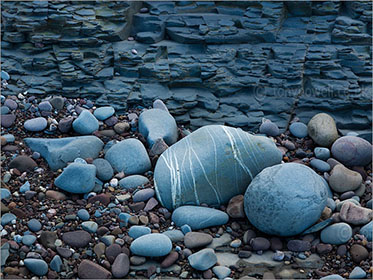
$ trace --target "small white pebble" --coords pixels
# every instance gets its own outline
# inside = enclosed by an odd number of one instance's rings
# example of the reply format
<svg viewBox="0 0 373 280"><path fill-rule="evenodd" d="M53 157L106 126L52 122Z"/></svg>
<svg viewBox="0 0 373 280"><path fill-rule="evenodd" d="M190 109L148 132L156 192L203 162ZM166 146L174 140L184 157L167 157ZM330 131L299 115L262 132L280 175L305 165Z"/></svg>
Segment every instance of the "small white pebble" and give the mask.
<svg viewBox="0 0 373 280"><path fill-rule="evenodd" d="M112 180L111 178L110 185L110 186L115 187L119 186L118 185L118 179L114 178Z"/></svg>
<svg viewBox="0 0 373 280"><path fill-rule="evenodd" d="M138 54L137 50L136 49L132 49L131 52L136 55Z"/></svg>

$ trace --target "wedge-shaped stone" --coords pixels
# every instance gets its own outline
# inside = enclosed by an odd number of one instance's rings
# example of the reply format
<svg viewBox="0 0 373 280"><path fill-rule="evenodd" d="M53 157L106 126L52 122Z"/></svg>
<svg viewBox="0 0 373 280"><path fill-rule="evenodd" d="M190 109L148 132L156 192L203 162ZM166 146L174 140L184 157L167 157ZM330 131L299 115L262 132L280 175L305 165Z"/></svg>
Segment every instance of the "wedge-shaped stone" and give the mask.
<svg viewBox="0 0 373 280"><path fill-rule="evenodd" d="M84 158L97 158L99 154L103 147L104 143L100 139L95 136L80 136L78 137L71 137L56 139L27 138L24 140L27 146L28 146L32 149L30 150L40 153L43 158L48 162L50 168L55 171L62 168L66 166L68 162L73 162L77 157Z"/></svg>

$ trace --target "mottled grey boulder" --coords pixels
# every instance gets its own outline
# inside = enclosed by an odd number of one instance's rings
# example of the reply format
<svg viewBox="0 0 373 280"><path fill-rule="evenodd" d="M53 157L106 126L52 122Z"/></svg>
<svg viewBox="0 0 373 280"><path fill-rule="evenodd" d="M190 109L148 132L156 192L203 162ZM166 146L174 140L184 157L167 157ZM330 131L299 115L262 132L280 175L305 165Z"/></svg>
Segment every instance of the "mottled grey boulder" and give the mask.
<svg viewBox="0 0 373 280"><path fill-rule="evenodd" d="M359 137L353 136L343 136L333 143L331 150L333 155L338 161L348 166L363 166L367 165L371 162L372 158L372 145L366 140Z"/></svg>
<svg viewBox="0 0 373 280"><path fill-rule="evenodd" d="M27 138L24 139L27 146L31 148L32 151L40 153L43 158L48 162L50 168L55 171L66 166L68 162L72 162L77 158L97 158L104 145L102 141L95 136L79 136L77 137L71 137L56 139Z"/></svg>
<svg viewBox="0 0 373 280"><path fill-rule="evenodd" d="M139 127L139 131L147 140L149 147L153 145L157 139L161 138L169 145L173 144L177 141L178 135L176 122L174 118L167 111L159 109L152 109L142 112L138 120Z"/></svg>
<svg viewBox="0 0 373 280"><path fill-rule="evenodd" d="M226 203L235 195L244 193L251 180L264 168L281 162L281 153L269 138L261 136L253 136L239 129L216 125L211 125L200 128L167 149L161 156L157 162L154 173L154 182L157 196L162 205L171 210L182 205L198 205L205 203L211 206L218 206Z"/></svg>
<svg viewBox="0 0 373 280"><path fill-rule="evenodd" d="M329 114L321 113L316 115L309 121L308 126L308 133L311 138L318 144L325 147L330 147L333 143L338 137L338 133L336 125L334 120Z"/></svg>

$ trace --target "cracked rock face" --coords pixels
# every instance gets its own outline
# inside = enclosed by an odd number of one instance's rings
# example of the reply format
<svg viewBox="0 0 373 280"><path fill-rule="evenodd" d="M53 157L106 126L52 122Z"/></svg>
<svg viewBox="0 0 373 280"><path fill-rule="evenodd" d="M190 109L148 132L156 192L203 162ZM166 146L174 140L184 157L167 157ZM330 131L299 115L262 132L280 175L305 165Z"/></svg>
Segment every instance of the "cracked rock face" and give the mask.
<svg viewBox="0 0 373 280"><path fill-rule="evenodd" d="M251 135L241 130L225 126L211 125L198 129L169 148L160 156L155 168L154 179L157 196L162 205L171 210L182 205L198 205L205 203L211 206L218 206L226 203L235 195L244 193L247 186L256 175L265 168L281 162L281 154L272 141L267 137Z"/></svg>
<svg viewBox="0 0 373 280"><path fill-rule="evenodd" d="M304 165L293 163L286 163L273 166L265 169L257 175L248 187L246 191L244 204L246 214L250 222L258 229L268 234L283 236L290 236L299 234L315 223L319 219L327 201L327 190L320 176L310 168Z"/></svg>

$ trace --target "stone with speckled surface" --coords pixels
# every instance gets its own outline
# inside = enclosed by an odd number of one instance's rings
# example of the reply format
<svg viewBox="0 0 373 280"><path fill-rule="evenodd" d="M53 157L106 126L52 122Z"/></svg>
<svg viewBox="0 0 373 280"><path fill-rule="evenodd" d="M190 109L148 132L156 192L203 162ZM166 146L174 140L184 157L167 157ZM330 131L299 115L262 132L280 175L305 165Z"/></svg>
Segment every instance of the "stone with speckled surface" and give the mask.
<svg viewBox="0 0 373 280"><path fill-rule="evenodd" d="M248 187L245 196L244 202L245 212L250 222L258 229L268 234L283 236L292 236L300 233L312 225L319 219L327 201L327 190L320 176L310 168L301 164L289 163L272 166L265 169L257 175Z"/></svg>

